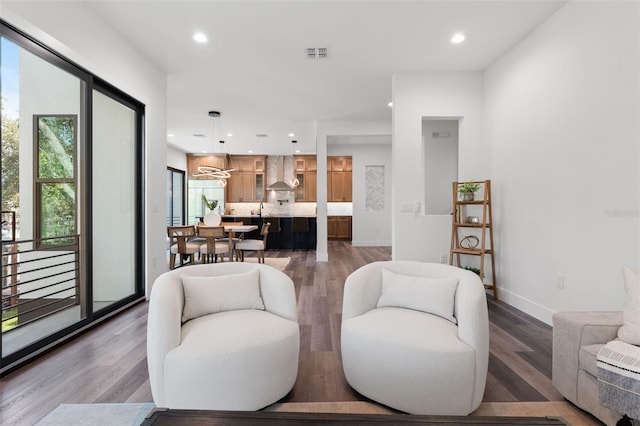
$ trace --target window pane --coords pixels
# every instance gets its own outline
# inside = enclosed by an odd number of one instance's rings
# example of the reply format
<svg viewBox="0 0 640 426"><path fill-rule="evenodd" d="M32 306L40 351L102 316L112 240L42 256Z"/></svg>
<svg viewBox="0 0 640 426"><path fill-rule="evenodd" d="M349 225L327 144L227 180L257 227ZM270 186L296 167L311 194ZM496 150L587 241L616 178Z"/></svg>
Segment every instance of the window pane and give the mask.
<svg viewBox="0 0 640 426"><path fill-rule="evenodd" d="M52 117L38 117L37 121L38 129L38 177L42 179L70 179L74 178L75 123L74 117L68 116L54 116Z"/></svg>
<svg viewBox="0 0 640 426"><path fill-rule="evenodd" d="M135 111L100 92L93 90L93 192L93 255L95 260L93 264L93 309L98 310L135 293L136 228L135 175L135 154L136 140Z"/></svg>
<svg viewBox="0 0 640 426"><path fill-rule="evenodd" d="M40 185L40 191L41 197L40 202L41 238L45 239L49 238L71 236L75 234L76 225L75 214L76 210L75 203L75 185L68 183L46 183ZM69 242L69 239L63 239L55 238L55 239L43 241L43 245L65 244Z"/></svg>
<svg viewBox="0 0 640 426"><path fill-rule="evenodd" d="M184 207L183 203L184 197L184 173L172 172L173 179L172 186L172 225L183 225L183 215Z"/></svg>
<svg viewBox="0 0 640 426"><path fill-rule="evenodd" d="M82 320L86 316L81 295L83 290L79 276L79 254L77 240L80 201L76 179L79 126L82 121L82 102L85 84L78 76L35 54L5 37L4 27L0 42L0 86L2 137L2 194L3 228L3 269L2 293L12 295L3 301L3 312L0 367L8 360L15 360L19 353L32 345L42 347L44 339ZM40 238L50 238L42 242L34 241Z"/></svg>

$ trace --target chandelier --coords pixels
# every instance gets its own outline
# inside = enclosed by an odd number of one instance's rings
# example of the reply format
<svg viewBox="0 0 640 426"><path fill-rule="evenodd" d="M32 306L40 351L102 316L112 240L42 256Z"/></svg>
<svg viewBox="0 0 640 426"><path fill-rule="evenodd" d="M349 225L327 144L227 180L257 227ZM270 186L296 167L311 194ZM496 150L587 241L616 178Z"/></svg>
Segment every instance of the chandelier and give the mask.
<svg viewBox="0 0 640 426"><path fill-rule="evenodd" d="M222 187L225 187L227 183L227 179L231 176L230 172L237 170L234 168L222 168L215 166L205 165L201 165L197 167L197 171L191 175L195 177L200 177L205 176L210 177L217 181L218 185ZM217 111L209 111L208 115L214 119L220 117L221 113ZM214 124L213 131L213 140L216 140L215 128ZM224 140L219 140L219 144L221 145L225 143ZM221 147L221 153L225 154L224 151Z"/></svg>

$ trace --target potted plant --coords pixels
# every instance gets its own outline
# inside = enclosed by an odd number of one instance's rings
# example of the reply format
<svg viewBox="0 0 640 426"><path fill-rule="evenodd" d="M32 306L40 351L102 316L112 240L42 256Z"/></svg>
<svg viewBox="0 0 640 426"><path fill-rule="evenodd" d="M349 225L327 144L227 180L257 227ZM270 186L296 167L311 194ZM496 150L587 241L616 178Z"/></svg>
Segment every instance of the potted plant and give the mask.
<svg viewBox="0 0 640 426"><path fill-rule="evenodd" d="M458 192L460 195L460 201L473 201L475 196L475 192L477 192L480 188L480 184L475 182L463 182L458 187Z"/></svg>
<svg viewBox="0 0 640 426"><path fill-rule="evenodd" d="M206 207L210 209L208 210L214 211L218 204L218 200L214 199L208 200L210 199L207 199L206 195L203 194L202 197L203 202Z"/></svg>
<svg viewBox="0 0 640 426"><path fill-rule="evenodd" d="M465 266L464 265L463 269L468 270L475 273L479 276L480 276L480 269L475 267Z"/></svg>

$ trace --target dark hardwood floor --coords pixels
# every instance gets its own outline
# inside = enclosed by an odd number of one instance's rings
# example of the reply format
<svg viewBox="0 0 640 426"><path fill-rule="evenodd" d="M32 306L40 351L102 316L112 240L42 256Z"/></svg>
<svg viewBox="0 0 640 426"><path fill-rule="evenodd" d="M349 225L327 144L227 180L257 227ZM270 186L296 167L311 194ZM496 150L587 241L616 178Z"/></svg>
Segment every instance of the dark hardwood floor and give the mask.
<svg viewBox="0 0 640 426"><path fill-rule="evenodd" d="M152 402L146 362L146 331L147 303L141 303L18 370L0 379L0 425L33 424L62 403L105 403ZM373 261L391 259L390 247L355 248L344 242L329 242L329 263L315 263L315 252L295 251L268 251L265 256L292 258L284 271L295 281L301 332L301 349L298 379L292 391L280 402L324 402L366 400L348 386L343 376L340 355L340 329L342 302L342 288L345 278L358 267ZM495 302L489 297L491 347L488 379L484 398L484 402L563 400L551 385L551 327L501 302Z"/></svg>

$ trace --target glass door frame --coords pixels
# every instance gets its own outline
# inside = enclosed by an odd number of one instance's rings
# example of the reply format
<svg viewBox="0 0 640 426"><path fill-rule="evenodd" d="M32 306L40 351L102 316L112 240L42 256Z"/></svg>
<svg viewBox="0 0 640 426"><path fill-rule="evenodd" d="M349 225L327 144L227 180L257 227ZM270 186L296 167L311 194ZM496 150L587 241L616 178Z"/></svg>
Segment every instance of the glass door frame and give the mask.
<svg viewBox="0 0 640 426"><path fill-rule="evenodd" d="M84 193L78 211L78 232L80 240L80 270L78 279L82 310L80 320L45 337L29 344L6 356L2 356L2 340L0 336L0 376L7 374L32 359L62 343L82 331L144 299L146 283L145 270L145 204L144 200L145 188L145 125L145 109L143 104L119 89L91 73L0 18L0 36L9 40L32 54L78 78L80 82L80 115L78 119L80 130L77 135L79 157L77 158L79 187ZM133 259L135 271L135 293L99 310L94 311L92 305L93 238L92 207L92 151L93 89L123 104L135 111L135 188L131 189L135 192L135 258Z"/></svg>
<svg viewBox="0 0 640 426"><path fill-rule="evenodd" d="M184 170L180 170L169 166L167 166L167 172L171 172L171 188L168 188L168 192L167 195L170 206L167 210L168 218L170 223L167 223L167 226L186 225L186 189L187 191L186 173ZM176 174L181 175L182 179L181 198L181 215L182 219L180 224L174 224L174 218L173 214L174 210L174 201L175 197L174 184L174 175Z"/></svg>

